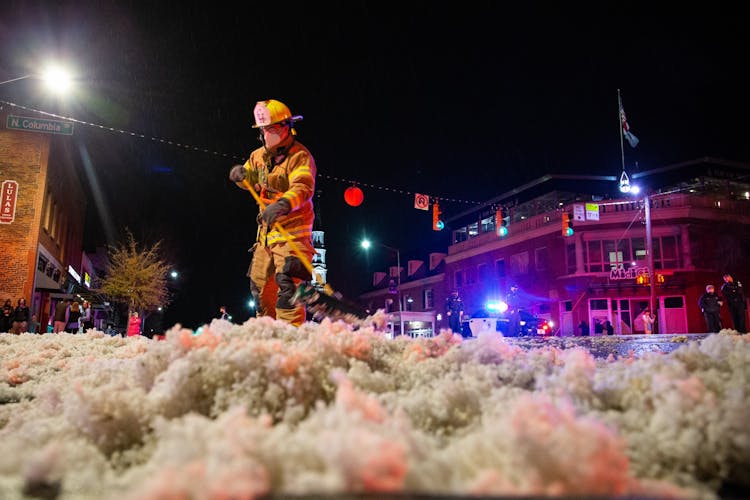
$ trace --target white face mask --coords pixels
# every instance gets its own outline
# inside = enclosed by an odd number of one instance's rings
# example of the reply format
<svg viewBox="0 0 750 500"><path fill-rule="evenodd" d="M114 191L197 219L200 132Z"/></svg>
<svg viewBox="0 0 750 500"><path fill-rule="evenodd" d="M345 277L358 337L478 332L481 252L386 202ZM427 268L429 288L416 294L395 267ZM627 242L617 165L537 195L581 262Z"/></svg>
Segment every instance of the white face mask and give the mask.
<svg viewBox="0 0 750 500"><path fill-rule="evenodd" d="M262 128L261 131L266 148L271 149L273 148L285 140L289 133L289 126L278 124Z"/></svg>

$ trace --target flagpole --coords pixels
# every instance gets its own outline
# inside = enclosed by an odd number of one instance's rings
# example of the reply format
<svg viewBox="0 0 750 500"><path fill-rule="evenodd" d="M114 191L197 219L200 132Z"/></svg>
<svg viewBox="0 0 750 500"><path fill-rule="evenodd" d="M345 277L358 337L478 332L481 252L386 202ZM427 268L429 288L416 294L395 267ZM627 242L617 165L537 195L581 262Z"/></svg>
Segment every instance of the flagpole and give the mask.
<svg viewBox="0 0 750 500"><path fill-rule="evenodd" d="M622 113L622 106L621 102L620 89L617 90L618 98L618 119L621 150L621 156L622 168L623 172L625 171L624 152L623 134Z"/></svg>

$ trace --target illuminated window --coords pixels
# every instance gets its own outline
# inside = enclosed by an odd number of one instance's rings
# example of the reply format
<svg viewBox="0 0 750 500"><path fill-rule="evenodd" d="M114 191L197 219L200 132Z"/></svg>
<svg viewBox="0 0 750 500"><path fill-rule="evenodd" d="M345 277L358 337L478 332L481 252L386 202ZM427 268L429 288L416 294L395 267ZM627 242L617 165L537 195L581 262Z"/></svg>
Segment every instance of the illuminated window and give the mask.
<svg viewBox="0 0 750 500"><path fill-rule="evenodd" d="M424 309L426 310L434 308L433 291L430 287L430 289L427 289L423 290L423 301Z"/></svg>

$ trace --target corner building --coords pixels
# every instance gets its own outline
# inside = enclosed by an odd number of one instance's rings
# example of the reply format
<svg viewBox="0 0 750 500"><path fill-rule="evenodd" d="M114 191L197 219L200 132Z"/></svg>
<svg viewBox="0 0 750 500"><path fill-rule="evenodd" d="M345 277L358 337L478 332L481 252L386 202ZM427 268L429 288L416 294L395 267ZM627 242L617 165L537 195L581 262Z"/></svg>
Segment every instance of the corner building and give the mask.
<svg viewBox="0 0 750 500"><path fill-rule="evenodd" d="M706 325L696 302L708 283L720 288L723 274L728 272L745 285L750 279L750 165L707 157L630 175L634 182L648 191L648 196L619 194L616 178L600 176L545 176L490 200L480 208L467 211L448 220L452 236L445 263L444 290L459 289L468 314L480 314L488 302L502 300L513 282L520 287L522 306L529 311L557 322L557 335L579 335L578 324L586 320L592 335L603 334L596 325L611 321L615 334L644 334L642 315L651 302L657 317L656 334L705 333ZM564 234L564 214L571 216L573 235ZM721 315L723 327L731 327L731 320L725 303ZM497 218L506 219L507 235L499 236ZM648 230L650 230L652 252L649 260Z"/></svg>

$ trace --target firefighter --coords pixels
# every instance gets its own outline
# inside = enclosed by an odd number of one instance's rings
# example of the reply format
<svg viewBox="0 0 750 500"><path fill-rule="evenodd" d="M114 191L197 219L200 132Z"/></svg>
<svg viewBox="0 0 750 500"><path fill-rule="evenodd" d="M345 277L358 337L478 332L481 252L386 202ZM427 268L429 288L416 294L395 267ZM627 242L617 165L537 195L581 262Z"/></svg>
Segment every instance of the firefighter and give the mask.
<svg viewBox="0 0 750 500"><path fill-rule="evenodd" d="M245 180L255 189L264 205L257 218L258 226L256 241L250 251L252 255L248 274L251 282L251 292L256 302L258 316L270 316L298 326L305 321L306 313L304 306L291 304L291 300L298 283L312 279L310 273L294 252L295 248L304 255L309 264L315 251L312 244L312 231L314 216L312 199L315 188L316 166L311 152L296 139L295 122L301 120L302 116L293 116L288 107L279 100L258 101L254 109L255 122L252 128L258 128L262 146L253 151L244 165L236 165L230 170L229 179L245 190ZM292 241L287 241L284 235L274 227L275 222L285 230Z"/></svg>

